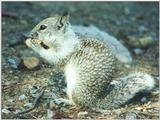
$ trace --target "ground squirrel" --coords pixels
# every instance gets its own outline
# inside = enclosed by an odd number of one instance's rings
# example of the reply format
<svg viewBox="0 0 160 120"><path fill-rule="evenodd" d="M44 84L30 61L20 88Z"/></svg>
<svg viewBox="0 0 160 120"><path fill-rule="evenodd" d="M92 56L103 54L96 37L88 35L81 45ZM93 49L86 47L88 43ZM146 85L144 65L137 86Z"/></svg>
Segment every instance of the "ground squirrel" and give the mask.
<svg viewBox="0 0 160 120"><path fill-rule="evenodd" d="M151 90L154 86L154 80L149 74L139 72L131 73L127 76L120 78L120 83L118 84L110 90L110 84L112 80L116 67L116 59L110 50L109 46L98 40L93 38L88 38L78 35L73 31L69 22L69 14L64 14L61 16L56 16L45 19L35 26L31 32L29 37L26 41L26 44L36 52L42 57L46 59L49 63L57 65L64 64L64 71L66 79L67 87L67 93L70 103L101 110L105 110L112 109L116 108L126 103L130 99L135 96L135 94L141 91L146 90Z"/></svg>

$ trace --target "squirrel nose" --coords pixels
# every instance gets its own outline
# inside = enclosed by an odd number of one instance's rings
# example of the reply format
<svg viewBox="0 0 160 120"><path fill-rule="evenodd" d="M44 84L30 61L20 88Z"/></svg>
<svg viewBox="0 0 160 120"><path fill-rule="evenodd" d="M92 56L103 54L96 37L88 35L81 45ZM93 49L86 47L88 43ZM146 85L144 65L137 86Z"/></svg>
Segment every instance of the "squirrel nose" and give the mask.
<svg viewBox="0 0 160 120"><path fill-rule="evenodd" d="M29 38L35 38L39 35L38 34L37 32L29 32L23 35L26 37Z"/></svg>

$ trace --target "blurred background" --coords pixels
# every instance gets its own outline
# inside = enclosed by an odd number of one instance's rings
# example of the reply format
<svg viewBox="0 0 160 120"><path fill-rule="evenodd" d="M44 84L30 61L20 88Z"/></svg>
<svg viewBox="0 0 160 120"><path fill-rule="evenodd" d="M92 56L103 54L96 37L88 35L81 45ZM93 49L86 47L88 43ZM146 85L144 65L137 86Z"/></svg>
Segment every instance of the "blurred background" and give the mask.
<svg viewBox="0 0 160 120"><path fill-rule="evenodd" d="M117 37L122 37L130 35L135 35L137 36L145 34L149 34L153 36L158 38L158 29L159 31L158 24L158 19L159 13L158 2L133 2L135 3L129 2L2 2L2 25L3 31L7 30L12 33L20 33L24 31L32 29L33 26L43 19L50 16L54 16L56 14L61 14L66 11L70 12L71 19L71 23L74 24L80 24L82 25L93 24ZM15 28L15 30L11 32L12 28Z"/></svg>

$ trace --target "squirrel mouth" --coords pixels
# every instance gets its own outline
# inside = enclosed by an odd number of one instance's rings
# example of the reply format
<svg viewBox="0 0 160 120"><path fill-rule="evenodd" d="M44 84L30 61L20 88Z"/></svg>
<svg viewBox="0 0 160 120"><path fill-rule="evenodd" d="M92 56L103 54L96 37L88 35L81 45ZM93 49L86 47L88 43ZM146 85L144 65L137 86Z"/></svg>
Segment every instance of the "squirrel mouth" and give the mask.
<svg viewBox="0 0 160 120"><path fill-rule="evenodd" d="M26 45L29 47L30 47L35 44L38 44L45 49L49 49L50 48L49 45L47 45L42 41L41 40L28 38L26 41Z"/></svg>
<svg viewBox="0 0 160 120"><path fill-rule="evenodd" d="M48 47L45 43L44 45L44 42L41 42L40 45L45 49L49 49L49 45Z"/></svg>

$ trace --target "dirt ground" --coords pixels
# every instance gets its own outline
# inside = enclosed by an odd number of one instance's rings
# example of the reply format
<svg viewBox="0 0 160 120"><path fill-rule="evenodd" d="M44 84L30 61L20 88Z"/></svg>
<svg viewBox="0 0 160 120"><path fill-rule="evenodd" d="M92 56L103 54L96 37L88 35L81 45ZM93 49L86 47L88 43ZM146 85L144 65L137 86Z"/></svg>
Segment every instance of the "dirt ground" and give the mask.
<svg viewBox="0 0 160 120"><path fill-rule="evenodd" d="M159 6L158 2L152 2L148 3L140 2L107 2L57 2L2 2L2 81L1 79L2 87L2 119L14 119L18 118L25 119L44 119L51 115L54 119L58 118L69 119L83 118L102 119L158 119L160 106L158 102L159 86L159 69L158 65L159 49ZM69 11L71 16L71 23L74 24L84 25L84 26L92 24L96 26L121 40L128 49L132 53L133 61L132 65L139 66L149 73L155 78L156 84L154 89L148 94L141 94L130 103L120 108L107 113L99 113L86 108L82 108L78 106L65 106L62 104L56 105L54 104L48 105L47 99L43 97L38 102L33 110L19 115L15 115L18 111L26 109L35 99L30 93L29 89L34 86L35 88L40 87L47 86L46 91L53 91L62 97L66 97L64 90L65 89L64 76L52 66L42 59L35 53L25 45L25 39L24 34L29 31L40 21L44 18L65 12L65 11ZM144 47L140 47L140 54L135 52L135 47L129 41L131 37L136 39L148 36L152 38L155 42ZM36 57L41 61L35 69L28 69L21 64L23 57ZM52 76L53 84L49 85L47 80Z"/></svg>

